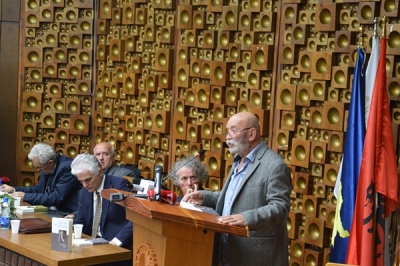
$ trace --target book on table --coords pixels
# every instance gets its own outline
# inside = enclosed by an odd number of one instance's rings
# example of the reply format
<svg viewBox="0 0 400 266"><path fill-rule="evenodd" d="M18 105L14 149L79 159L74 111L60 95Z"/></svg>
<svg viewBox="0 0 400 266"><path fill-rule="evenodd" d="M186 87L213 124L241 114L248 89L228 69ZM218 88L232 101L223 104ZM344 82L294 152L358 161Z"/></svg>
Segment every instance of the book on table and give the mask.
<svg viewBox="0 0 400 266"><path fill-rule="evenodd" d="M24 218L20 220L20 222L19 233L24 234L32 234L43 233L47 233L51 232L51 228L52 226L51 222L49 222L40 218Z"/></svg>
<svg viewBox="0 0 400 266"><path fill-rule="evenodd" d="M16 213L18 214L33 213L46 212L48 211L48 207L41 205L33 205L29 206L20 206L16 208Z"/></svg>
<svg viewBox="0 0 400 266"><path fill-rule="evenodd" d="M51 249L64 252L68 252L72 251L72 239L73 241L72 228L73 221L72 219L64 218L52 218L52 226L51 235L52 233L51 241L52 239L51 245Z"/></svg>

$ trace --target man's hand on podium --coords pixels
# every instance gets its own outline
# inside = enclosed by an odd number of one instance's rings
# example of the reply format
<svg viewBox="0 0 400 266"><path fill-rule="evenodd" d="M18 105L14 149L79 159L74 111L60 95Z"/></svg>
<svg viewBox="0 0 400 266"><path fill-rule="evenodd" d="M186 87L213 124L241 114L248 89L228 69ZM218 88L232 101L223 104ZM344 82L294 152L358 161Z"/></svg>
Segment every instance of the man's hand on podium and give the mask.
<svg viewBox="0 0 400 266"><path fill-rule="evenodd" d="M220 223L232 225L239 226L247 226L248 224L245 218L242 214L233 214L235 215L223 216L219 217L218 220Z"/></svg>

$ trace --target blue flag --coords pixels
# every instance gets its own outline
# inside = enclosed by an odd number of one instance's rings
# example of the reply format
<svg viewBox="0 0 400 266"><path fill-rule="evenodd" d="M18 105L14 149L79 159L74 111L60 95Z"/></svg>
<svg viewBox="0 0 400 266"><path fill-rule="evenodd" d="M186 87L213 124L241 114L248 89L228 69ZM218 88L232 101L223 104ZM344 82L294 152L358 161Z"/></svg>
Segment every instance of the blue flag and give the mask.
<svg viewBox="0 0 400 266"><path fill-rule="evenodd" d="M347 251L355 204L359 173L362 157L365 134L365 52L362 48L358 48L357 53L356 66L355 64L352 86L352 90L349 109L343 157L336 185L338 194L337 198L335 220L332 235L330 258L330 262L345 263L346 259Z"/></svg>

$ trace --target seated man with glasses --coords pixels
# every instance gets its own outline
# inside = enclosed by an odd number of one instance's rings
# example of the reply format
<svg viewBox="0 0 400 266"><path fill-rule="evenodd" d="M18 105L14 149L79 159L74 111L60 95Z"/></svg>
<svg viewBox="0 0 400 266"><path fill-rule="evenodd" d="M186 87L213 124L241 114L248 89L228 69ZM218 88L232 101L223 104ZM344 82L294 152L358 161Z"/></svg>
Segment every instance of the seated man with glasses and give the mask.
<svg viewBox="0 0 400 266"><path fill-rule="evenodd" d="M33 147L28 155L34 166L40 173L39 181L36 186L28 186L14 187L6 185L2 186L4 191L12 193L12 196L21 197L21 201L25 201L32 205L43 205L48 207L52 210L62 213L68 213L76 211L78 208L78 191L82 188L82 184L77 180L75 176L71 174L71 166L72 159L55 151L50 145L43 143L39 143L33 146Z"/></svg>
<svg viewBox="0 0 400 266"><path fill-rule="evenodd" d="M197 158L193 160L189 158L184 158L175 162L172 168L170 178L172 178L174 185L179 186L183 194L183 195L177 198L177 202L180 202L184 195L191 192L198 190L203 190L202 185L207 181L208 177L208 172L206 166L200 162Z"/></svg>

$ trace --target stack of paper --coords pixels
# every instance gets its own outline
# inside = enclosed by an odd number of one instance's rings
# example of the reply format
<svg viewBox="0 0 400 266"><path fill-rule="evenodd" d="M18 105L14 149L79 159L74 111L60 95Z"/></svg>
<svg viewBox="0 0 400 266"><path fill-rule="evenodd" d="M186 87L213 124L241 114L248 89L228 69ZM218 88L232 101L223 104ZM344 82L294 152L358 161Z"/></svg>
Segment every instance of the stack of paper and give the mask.
<svg viewBox="0 0 400 266"><path fill-rule="evenodd" d="M73 246L87 246L103 244L108 244L108 241L106 239L100 238L94 238L92 239L73 239Z"/></svg>
<svg viewBox="0 0 400 266"><path fill-rule="evenodd" d="M219 216L219 214L212 208L204 206L201 206L193 204L186 202L181 201L180 203L180 207L187 209L193 210L196 211L203 212Z"/></svg>
<svg viewBox="0 0 400 266"><path fill-rule="evenodd" d="M41 205L34 205L30 206L20 206L16 208L16 213L18 214L31 213L46 212L48 211L48 207Z"/></svg>
<svg viewBox="0 0 400 266"><path fill-rule="evenodd" d="M72 241L73 246L92 246L93 244L93 242L91 241L88 240L90 239L73 239L73 243Z"/></svg>

